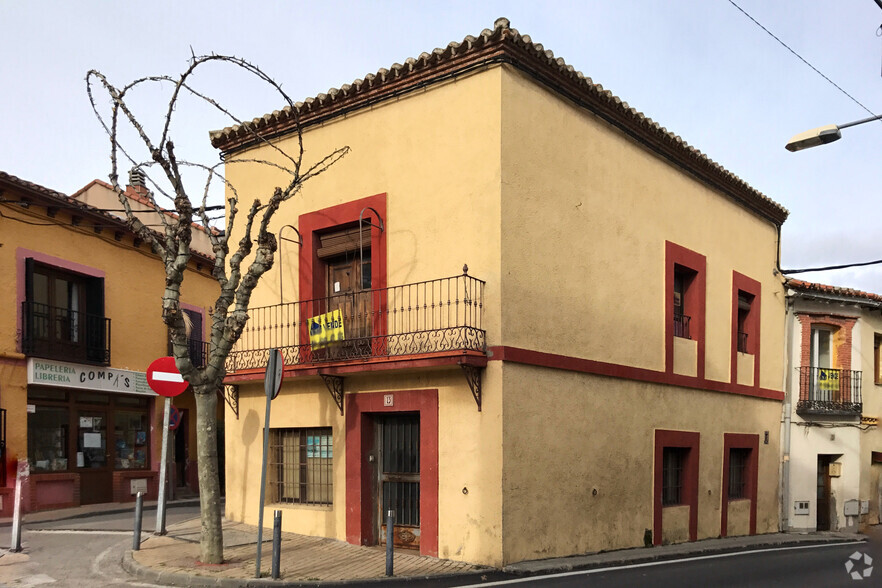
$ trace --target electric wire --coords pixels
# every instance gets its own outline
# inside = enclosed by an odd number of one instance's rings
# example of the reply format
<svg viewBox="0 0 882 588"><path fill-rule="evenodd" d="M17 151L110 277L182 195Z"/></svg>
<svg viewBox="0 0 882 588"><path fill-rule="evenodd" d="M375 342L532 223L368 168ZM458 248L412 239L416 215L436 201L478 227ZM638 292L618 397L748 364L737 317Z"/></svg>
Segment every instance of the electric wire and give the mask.
<svg viewBox="0 0 882 588"><path fill-rule="evenodd" d="M773 33L759 22L742 8L733 0L727 0L731 4L741 12L749 19L811 69L868 113L874 116L878 115L841 87L819 70Z"/></svg>

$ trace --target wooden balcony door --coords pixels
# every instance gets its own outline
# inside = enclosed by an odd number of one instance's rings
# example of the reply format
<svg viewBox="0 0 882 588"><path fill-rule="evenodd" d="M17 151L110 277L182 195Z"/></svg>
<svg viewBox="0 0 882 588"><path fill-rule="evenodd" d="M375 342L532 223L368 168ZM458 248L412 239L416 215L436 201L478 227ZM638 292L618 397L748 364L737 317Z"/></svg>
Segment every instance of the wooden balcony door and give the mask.
<svg viewBox="0 0 882 588"><path fill-rule="evenodd" d="M363 258L357 251L334 257L325 260L326 272L327 312L339 310L343 319L345 340L328 349L332 355L349 357L371 355L372 316L370 282L370 250L366 249Z"/></svg>

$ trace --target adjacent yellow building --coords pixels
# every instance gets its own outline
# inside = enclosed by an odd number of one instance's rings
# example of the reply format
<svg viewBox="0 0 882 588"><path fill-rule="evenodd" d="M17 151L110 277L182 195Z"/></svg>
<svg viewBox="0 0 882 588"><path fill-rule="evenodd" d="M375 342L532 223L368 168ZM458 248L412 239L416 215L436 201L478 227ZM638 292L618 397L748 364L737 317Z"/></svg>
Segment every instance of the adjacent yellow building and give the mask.
<svg viewBox="0 0 882 588"><path fill-rule="evenodd" d="M27 459L30 474L24 484L24 509L35 510L94 503L132 500L138 489L147 492L148 498L156 499L161 444L162 404L148 387L144 372L152 360L168 354L168 334L161 318L161 298L166 280L163 264L121 221L120 203L109 185L89 184L95 197L103 190L103 201L92 205L0 171L0 264L5 278L0 285L0 299L7 310L0 318L0 412L2 418L3 478L0 482L1 513L10 515L17 460ZM217 284L211 276L212 257L195 252L183 288L182 305L195 315L204 316L216 298ZM187 391L175 403L187 407Z"/></svg>
<svg viewBox="0 0 882 588"><path fill-rule="evenodd" d="M273 226L282 236L275 266L254 292L247 329L228 364L228 381L238 393L238 414L226 414L227 518L257 523L264 405L263 373L269 348L282 348L286 365L282 392L272 403L267 509L282 509L284 530L368 544L383 543L387 511L395 512L395 543L438 557L493 565L602 550L778 530L779 423L782 409L784 290L777 270L779 232L787 211L500 19L488 30L298 104L307 164L346 144L351 152L281 209ZM276 146L296 153L295 116L288 108L211 136L227 158L226 176L241 193L266 194L288 181L280 172L236 159L282 161L276 151L254 143L249 128L274 133Z"/></svg>

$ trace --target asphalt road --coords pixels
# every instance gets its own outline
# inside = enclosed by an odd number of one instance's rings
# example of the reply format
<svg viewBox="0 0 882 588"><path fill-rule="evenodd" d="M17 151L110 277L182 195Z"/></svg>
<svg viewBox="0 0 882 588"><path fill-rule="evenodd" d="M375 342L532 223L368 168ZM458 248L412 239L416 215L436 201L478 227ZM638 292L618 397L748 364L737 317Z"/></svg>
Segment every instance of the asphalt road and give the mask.
<svg viewBox="0 0 882 588"><path fill-rule="evenodd" d="M5 553L0 559L0 586L20 587L42 585L64 587L103 587L148 586L153 584L133 582L120 565L122 554L132 547L133 531L133 512L93 515L88 517L23 525L21 553ZM167 510L167 525L200 516L198 505L174 506ZM155 530L155 510L146 510L141 529L148 534ZM11 528L0 528L0 548L8 549L11 538Z"/></svg>
<svg viewBox="0 0 882 588"><path fill-rule="evenodd" d="M839 544L794 548L787 548L704 556L675 561L657 562L605 569L569 572L560 574L506 580L479 585L518 588L537 586L548 587L582 587L627 588L645 586L656 588L709 587L724 588L765 587L843 587L882 586L882 565L874 571L863 556L868 555L873 563L877 560L882 564L882 530L876 528L871 533L869 542L856 544ZM851 572L860 575L860 579L853 578ZM854 554L859 554L857 559L851 559ZM850 560L853 565L845 567Z"/></svg>

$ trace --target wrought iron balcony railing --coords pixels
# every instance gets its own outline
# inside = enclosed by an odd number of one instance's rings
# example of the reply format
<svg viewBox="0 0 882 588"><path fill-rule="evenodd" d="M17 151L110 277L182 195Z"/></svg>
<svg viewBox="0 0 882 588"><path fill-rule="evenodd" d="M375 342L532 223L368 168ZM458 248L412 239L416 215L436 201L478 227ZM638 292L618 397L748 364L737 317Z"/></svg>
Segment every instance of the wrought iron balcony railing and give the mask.
<svg viewBox="0 0 882 588"><path fill-rule="evenodd" d="M192 363L197 368L205 366L210 353L210 343L201 341L196 339L190 338L188 341L189 355ZM168 342L167 350L168 356L174 356L172 341Z"/></svg>
<svg viewBox="0 0 882 588"><path fill-rule="evenodd" d="M281 348L286 365L315 364L332 361L361 360L452 351L469 351L486 352L485 332L482 325L484 281L464 274L457 276L379 289L341 294L323 298L249 309L249 321L227 361L227 373L266 367L269 349Z"/></svg>
<svg viewBox="0 0 882 588"><path fill-rule="evenodd" d="M800 374L800 388L799 399L797 403L797 413L810 414L858 416L862 413L861 382L861 371L845 370L804 366L799 368Z"/></svg>
<svg viewBox="0 0 882 588"><path fill-rule="evenodd" d="M26 301L22 303L22 350L25 354L49 359L110 365L110 348L111 320L105 317L39 303Z"/></svg>
<svg viewBox="0 0 882 588"><path fill-rule="evenodd" d="M673 324L674 330L674 336L683 338L690 339L690 316L676 312L675 311Z"/></svg>

